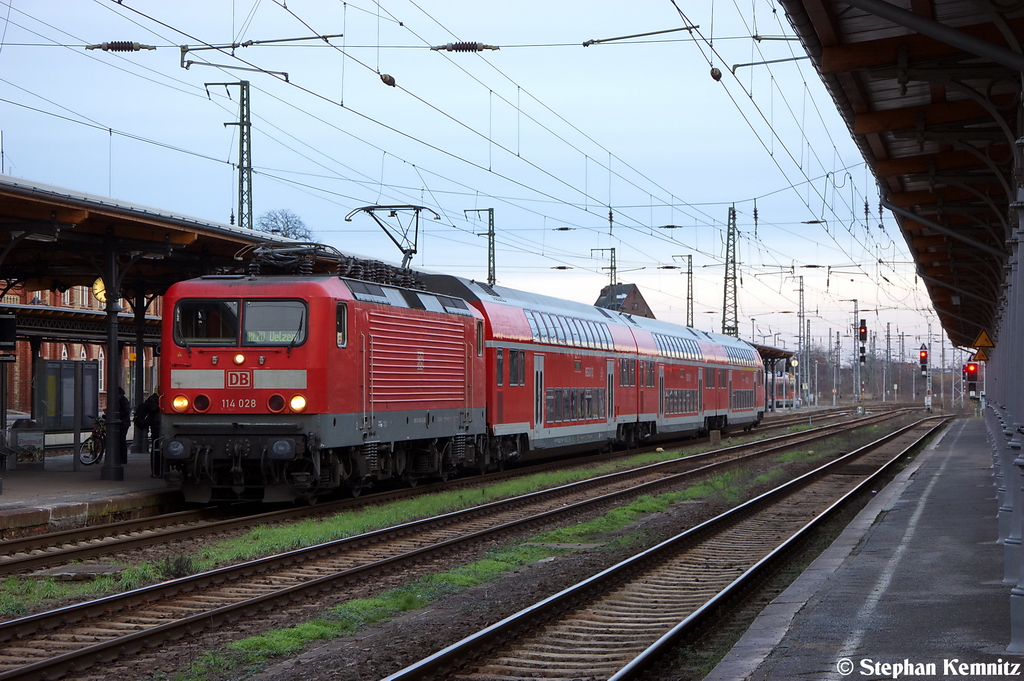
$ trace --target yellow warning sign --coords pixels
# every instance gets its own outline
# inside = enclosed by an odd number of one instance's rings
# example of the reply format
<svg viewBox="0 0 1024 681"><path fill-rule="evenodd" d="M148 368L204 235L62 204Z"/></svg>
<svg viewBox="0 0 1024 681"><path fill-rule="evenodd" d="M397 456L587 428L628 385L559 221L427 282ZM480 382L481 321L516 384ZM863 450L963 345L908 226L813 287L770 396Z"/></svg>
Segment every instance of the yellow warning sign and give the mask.
<svg viewBox="0 0 1024 681"><path fill-rule="evenodd" d="M978 348L994 348L995 346L990 336L987 331L983 329L979 334L972 346Z"/></svg>
<svg viewBox="0 0 1024 681"><path fill-rule="evenodd" d="M976 352L972 358L973 361L985 361L985 362L989 361L989 357L983 348L979 348Z"/></svg>

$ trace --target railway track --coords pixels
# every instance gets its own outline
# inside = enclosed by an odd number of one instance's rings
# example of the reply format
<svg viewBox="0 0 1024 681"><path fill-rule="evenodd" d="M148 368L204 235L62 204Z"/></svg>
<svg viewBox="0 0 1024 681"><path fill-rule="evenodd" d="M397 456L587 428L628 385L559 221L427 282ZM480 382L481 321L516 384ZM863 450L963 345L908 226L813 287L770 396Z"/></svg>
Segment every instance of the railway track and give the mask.
<svg viewBox="0 0 1024 681"><path fill-rule="evenodd" d="M422 681L426 679L457 679L461 681L507 681L511 679L606 679L620 681L643 678L660 656L692 632L713 611L776 560L865 485L871 483L945 422L928 418L825 465L590 578L388 677L385 681Z"/></svg>
<svg viewBox="0 0 1024 681"><path fill-rule="evenodd" d="M100 556L131 551L158 544L170 544L193 538L241 531L260 525L283 523L311 517L323 517L373 504L385 503L436 491L478 485L481 477L467 477L458 480L410 489L405 488L371 495L361 499L342 499L312 507L291 508L256 514L245 513L240 516L229 508L206 508L16 539L0 541L0 576L82 561ZM622 456L621 452L569 461L550 462L487 475L487 484L558 468L597 463ZM689 458L696 461L708 461L713 456L735 456L757 449L762 442L774 444L807 441L809 431L798 433L727 448ZM770 425L771 429L785 429L797 423L806 423L807 417L780 419ZM815 416L819 423L847 416L849 409ZM833 424L812 432L825 436L844 426ZM870 424L892 412L887 411L852 423Z"/></svg>
<svg viewBox="0 0 1024 681"><path fill-rule="evenodd" d="M549 524L559 519L592 512L606 504L687 484L696 478L735 464L735 457L721 456L717 464L698 457L658 464L416 522L167 582L81 604L0 623L0 679L52 678L121 656L160 646L166 641L267 611L369 578L378 580L382 574L441 556L459 547ZM761 445L764 453L793 448L793 444ZM694 469L681 474L676 469L683 464Z"/></svg>

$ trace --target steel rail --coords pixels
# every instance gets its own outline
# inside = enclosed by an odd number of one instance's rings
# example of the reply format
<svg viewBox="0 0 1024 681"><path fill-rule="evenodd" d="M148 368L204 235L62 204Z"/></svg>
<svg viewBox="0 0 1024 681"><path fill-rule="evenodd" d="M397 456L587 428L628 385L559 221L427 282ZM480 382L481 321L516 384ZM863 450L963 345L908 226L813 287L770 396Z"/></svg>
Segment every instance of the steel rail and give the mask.
<svg viewBox="0 0 1024 681"><path fill-rule="evenodd" d="M682 638L692 633L725 601L752 583L792 551L797 544L833 517L849 503L851 499L886 474L910 451L919 446L921 442L948 424L949 417L933 417L938 421L931 429L890 459L875 472L834 502L824 511L783 542L773 551L752 566L727 587L651 645L609 679L609 681L633 681L640 678L669 650L678 645Z"/></svg>
<svg viewBox="0 0 1024 681"><path fill-rule="evenodd" d="M387 677L381 681L420 681L438 678L497 645L500 640L513 637L530 630L538 620L543 621L571 608L583 598L605 590L624 581L643 570L642 565L660 555L677 551L683 546L719 532L733 525L737 521L827 475L832 471L918 426L920 421L897 431L815 469L688 530L510 616L434 654ZM706 604L699 610L702 620L712 608ZM904 456L902 452L887 463L887 467ZM740 587L734 582L729 588L730 593ZM861 482L855 488L860 489L866 482ZM757 564L763 569L764 559Z"/></svg>
<svg viewBox="0 0 1024 681"><path fill-rule="evenodd" d="M8 540L0 542L0 576L139 548L211 534L236 530L255 525L330 514L444 489L474 484L481 480L478 475L453 481L418 487L416 492L408 488L378 493L361 499L344 499L306 508L293 508L209 522L203 520L228 512L213 507L126 521ZM578 462L574 460L557 463L547 463L486 476L488 484L501 480L535 473L553 467L564 467ZM686 460L737 451L743 448L772 442L781 438L796 438L802 434L789 434L692 456ZM611 454L603 457L587 457L577 463L595 463L616 456ZM46 550L62 542L76 545L56 550ZM192 520L203 524L174 528ZM882 418L892 411L868 417L863 420ZM784 424L772 424L769 428L786 427L788 421ZM834 424L828 428L841 428L841 424ZM800 418L795 423L803 423L805 419Z"/></svg>
<svg viewBox="0 0 1024 681"><path fill-rule="evenodd" d="M734 458L661 478L657 480L524 518L324 576L280 590L200 613L1 673L0 680L52 678L72 670L79 670L167 639L175 639L221 623L252 615L273 608L275 603L286 602L310 592L317 593L337 586L339 582L353 581L411 561L421 560L431 555L454 549L457 545L481 540L502 533L550 522L553 518L578 511L583 508L653 491L720 467L737 465ZM680 459L571 484L432 518L219 569L48 612L0 623L0 641L8 642L43 631L51 630L177 595L284 567L356 547L364 546L422 531L427 526L440 526L464 519L491 514L494 510L525 505L546 498L601 485L612 479L640 475L670 465L679 465ZM846 426L851 429L862 425L872 417ZM788 449L793 444L780 444L770 450Z"/></svg>

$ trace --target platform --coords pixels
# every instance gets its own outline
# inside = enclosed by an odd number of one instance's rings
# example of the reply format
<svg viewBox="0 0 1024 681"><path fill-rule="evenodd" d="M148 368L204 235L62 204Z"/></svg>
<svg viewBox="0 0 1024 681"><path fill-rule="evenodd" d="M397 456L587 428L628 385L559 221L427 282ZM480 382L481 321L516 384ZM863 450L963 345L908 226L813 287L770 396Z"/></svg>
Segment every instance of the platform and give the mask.
<svg viewBox="0 0 1024 681"><path fill-rule="evenodd" d="M1003 547L997 543L997 503L987 431L981 419L954 420L950 427L869 503L843 533L790 587L771 603L705 681L781 679L980 678L1024 676L1024 657L1005 652L1010 636L1009 599L1012 585L1003 583ZM1020 663L1016 675L1011 666Z"/></svg>
<svg viewBox="0 0 1024 681"><path fill-rule="evenodd" d="M101 480L103 462L75 470L69 449L56 452L47 451L43 470L0 470L0 533L29 533L37 531L68 529L83 525L98 518L131 517L181 508L181 492L169 488L163 479L151 477L149 453L130 453L123 469L124 479L120 481Z"/></svg>

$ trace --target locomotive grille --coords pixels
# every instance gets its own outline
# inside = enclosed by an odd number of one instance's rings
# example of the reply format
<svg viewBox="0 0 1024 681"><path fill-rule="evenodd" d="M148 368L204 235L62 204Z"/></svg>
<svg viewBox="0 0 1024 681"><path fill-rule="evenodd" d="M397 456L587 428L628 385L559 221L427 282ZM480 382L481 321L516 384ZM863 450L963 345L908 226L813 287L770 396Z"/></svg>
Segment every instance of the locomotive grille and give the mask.
<svg viewBox="0 0 1024 681"><path fill-rule="evenodd" d="M454 461L461 461L465 459L466 440L465 435L457 435L453 438L452 449L452 456Z"/></svg>

